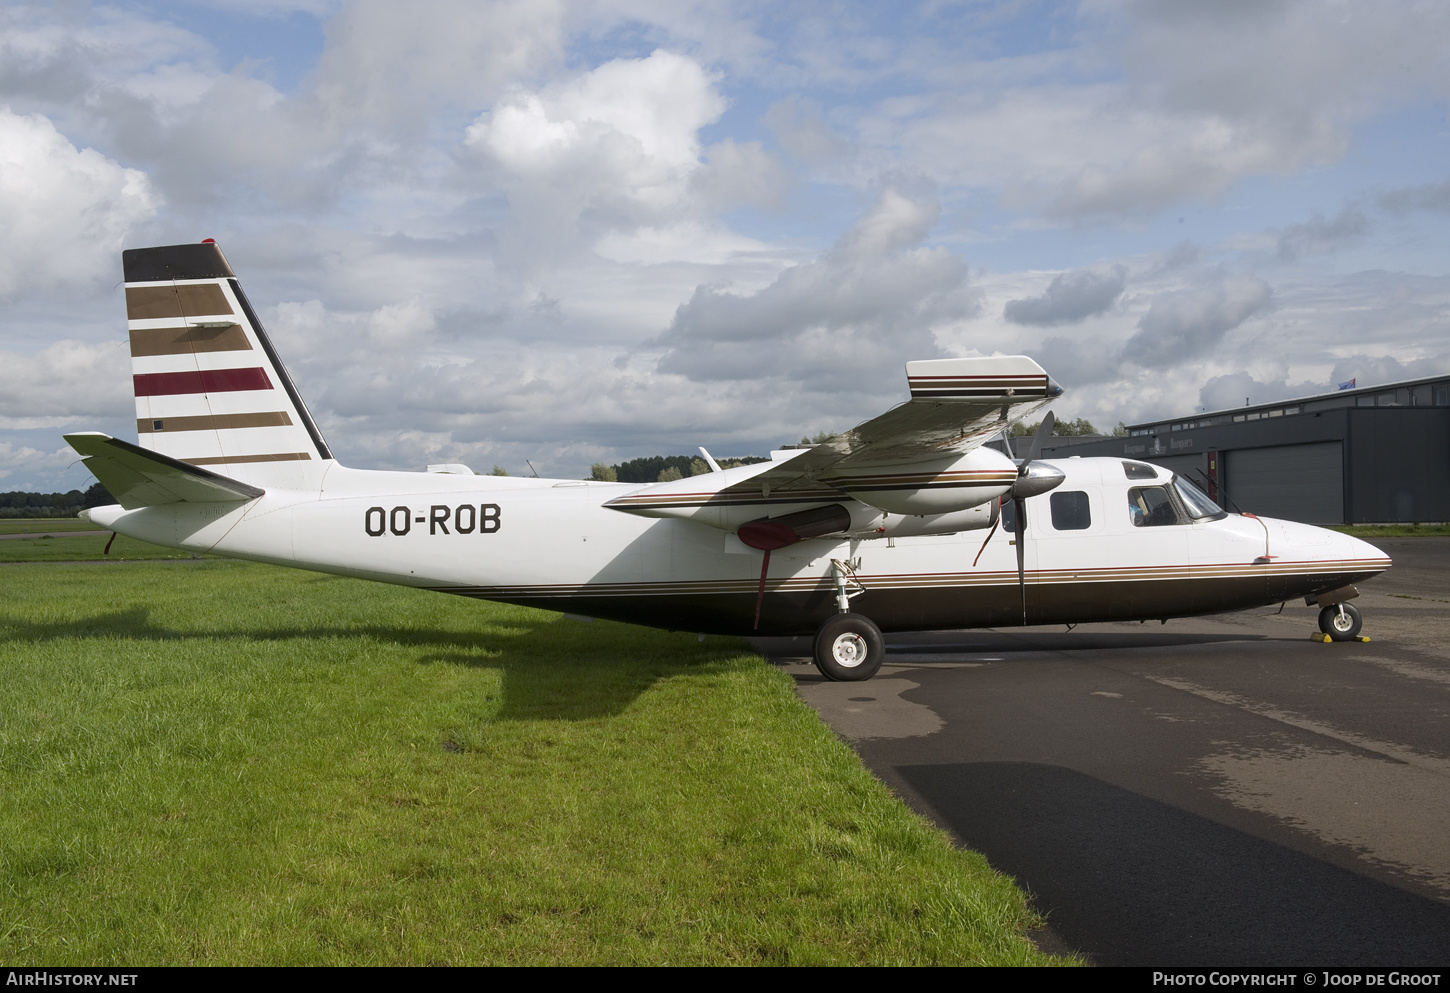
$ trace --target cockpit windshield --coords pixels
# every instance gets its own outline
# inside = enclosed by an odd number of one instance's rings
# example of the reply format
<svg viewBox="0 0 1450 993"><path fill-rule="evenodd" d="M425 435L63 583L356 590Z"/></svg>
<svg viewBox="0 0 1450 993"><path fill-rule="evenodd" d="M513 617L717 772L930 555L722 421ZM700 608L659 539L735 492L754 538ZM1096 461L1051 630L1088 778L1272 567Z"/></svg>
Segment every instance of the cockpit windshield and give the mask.
<svg viewBox="0 0 1450 993"><path fill-rule="evenodd" d="M1227 515L1207 494L1183 477L1175 474L1172 480L1172 484L1191 518L1195 520L1210 519L1219 519Z"/></svg>

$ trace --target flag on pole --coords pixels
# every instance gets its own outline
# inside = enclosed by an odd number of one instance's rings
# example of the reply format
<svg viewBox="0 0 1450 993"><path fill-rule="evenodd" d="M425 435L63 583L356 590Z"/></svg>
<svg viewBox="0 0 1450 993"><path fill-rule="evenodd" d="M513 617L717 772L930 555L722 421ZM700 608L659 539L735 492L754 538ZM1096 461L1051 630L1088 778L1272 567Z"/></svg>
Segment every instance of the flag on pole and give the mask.
<svg viewBox="0 0 1450 993"><path fill-rule="evenodd" d="M1346 382L1340 383L1338 387L1339 390L1353 389L1356 385L1356 377Z"/></svg>

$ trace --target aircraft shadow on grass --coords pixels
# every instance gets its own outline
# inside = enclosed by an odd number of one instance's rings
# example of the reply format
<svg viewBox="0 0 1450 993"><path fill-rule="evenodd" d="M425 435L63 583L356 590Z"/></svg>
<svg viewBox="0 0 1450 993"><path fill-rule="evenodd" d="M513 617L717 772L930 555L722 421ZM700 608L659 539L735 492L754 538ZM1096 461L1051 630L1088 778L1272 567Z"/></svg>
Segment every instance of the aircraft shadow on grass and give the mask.
<svg viewBox="0 0 1450 993"><path fill-rule="evenodd" d="M730 661L748 652L721 637L699 644L694 637L620 625L623 637L616 639L603 631L608 621L591 626L587 632L600 629L595 650L576 623L561 617L534 622L489 619L490 631L465 631L384 625L178 630L152 623L147 607L135 607L72 620L40 623L0 614L0 630L8 640L26 642L98 637L183 644L190 641L235 638L261 642L363 637L398 646L432 648L416 658L419 665L441 664L496 669L503 673L503 704L495 720L584 720L620 714L660 679L675 677L709 677L723 670Z"/></svg>

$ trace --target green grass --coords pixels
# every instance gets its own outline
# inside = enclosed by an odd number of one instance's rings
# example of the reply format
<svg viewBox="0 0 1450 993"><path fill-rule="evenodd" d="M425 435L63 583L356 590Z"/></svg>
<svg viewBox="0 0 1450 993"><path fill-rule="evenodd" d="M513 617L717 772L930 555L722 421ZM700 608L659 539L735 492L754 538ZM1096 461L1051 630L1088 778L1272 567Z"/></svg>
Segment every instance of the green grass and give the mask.
<svg viewBox="0 0 1450 993"><path fill-rule="evenodd" d="M1368 539L1380 537L1425 536L1441 536L1450 535L1450 524L1438 523L1440 524L1393 524L1371 525L1351 525L1331 526L1330 529L1353 536Z"/></svg>
<svg viewBox="0 0 1450 993"><path fill-rule="evenodd" d="M0 540L0 563L35 562L89 562L170 559L197 559L203 557L190 552L152 544L122 535L116 535L108 554L104 554L111 534L79 537L38 537Z"/></svg>
<svg viewBox="0 0 1450 993"><path fill-rule="evenodd" d="M730 639L694 637L223 560L173 564L11 566L0 572L0 958L12 964L863 964L1048 963L1022 935L1035 921L1020 890L897 802L794 694L790 679Z"/></svg>
<svg viewBox="0 0 1450 993"><path fill-rule="evenodd" d="M86 531L101 530L96 524L76 517L68 518L0 518L0 535L9 534L32 533L51 531Z"/></svg>

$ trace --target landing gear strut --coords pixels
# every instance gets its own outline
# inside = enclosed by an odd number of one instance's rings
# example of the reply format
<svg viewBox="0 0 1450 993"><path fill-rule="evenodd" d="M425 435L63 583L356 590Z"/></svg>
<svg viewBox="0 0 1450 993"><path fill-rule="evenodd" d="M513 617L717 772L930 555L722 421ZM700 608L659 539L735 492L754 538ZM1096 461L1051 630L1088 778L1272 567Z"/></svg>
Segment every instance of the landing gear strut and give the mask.
<svg viewBox="0 0 1450 993"><path fill-rule="evenodd" d="M1318 622L1320 630L1333 641L1345 641L1354 640L1358 635L1362 626L1362 617L1357 608L1347 603L1341 602L1323 607L1319 615Z"/></svg>
<svg viewBox="0 0 1450 993"><path fill-rule="evenodd" d="M814 657L817 668L828 679L835 681L861 681L871 678L879 669L884 659L884 639L878 627L868 617L853 613L839 613L827 620L819 629L814 642Z"/></svg>

